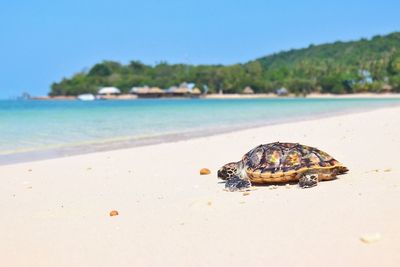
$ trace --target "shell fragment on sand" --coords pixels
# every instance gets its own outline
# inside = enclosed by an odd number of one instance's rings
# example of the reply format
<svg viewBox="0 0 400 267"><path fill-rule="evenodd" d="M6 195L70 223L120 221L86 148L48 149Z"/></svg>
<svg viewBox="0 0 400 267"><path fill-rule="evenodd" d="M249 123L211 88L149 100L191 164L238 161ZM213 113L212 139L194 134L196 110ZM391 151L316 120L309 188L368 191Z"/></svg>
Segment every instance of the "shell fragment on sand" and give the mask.
<svg viewBox="0 0 400 267"><path fill-rule="evenodd" d="M360 240L364 243L373 243L379 241L381 238L381 234L379 233L367 233L369 234L365 234L360 237Z"/></svg>
<svg viewBox="0 0 400 267"><path fill-rule="evenodd" d="M200 171L200 175L207 175L211 173L211 171L210 170L206 168L202 168Z"/></svg>
<svg viewBox="0 0 400 267"><path fill-rule="evenodd" d="M118 211L117 210L114 210L110 211L109 215L112 217L115 216L119 215Z"/></svg>

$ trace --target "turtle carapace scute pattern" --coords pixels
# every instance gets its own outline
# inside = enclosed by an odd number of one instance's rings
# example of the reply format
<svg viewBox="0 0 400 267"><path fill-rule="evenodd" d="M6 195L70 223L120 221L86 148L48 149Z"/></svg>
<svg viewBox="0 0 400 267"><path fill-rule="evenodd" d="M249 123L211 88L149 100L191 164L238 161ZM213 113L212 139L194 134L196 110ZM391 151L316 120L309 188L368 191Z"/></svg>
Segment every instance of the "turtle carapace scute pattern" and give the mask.
<svg viewBox="0 0 400 267"><path fill-rule="evenodd" d="M230 191L234 191L247 188L254 184L281 183L298 181L301 188L314 187L319 181L335 179L337 175L346 173L349 170L327 153L316 148L296 143L283 143L277 142L267 144L260 145L247 152L239 162L232 162L224 165L218 172L218 178L226 180L226 189Z"/></svg>

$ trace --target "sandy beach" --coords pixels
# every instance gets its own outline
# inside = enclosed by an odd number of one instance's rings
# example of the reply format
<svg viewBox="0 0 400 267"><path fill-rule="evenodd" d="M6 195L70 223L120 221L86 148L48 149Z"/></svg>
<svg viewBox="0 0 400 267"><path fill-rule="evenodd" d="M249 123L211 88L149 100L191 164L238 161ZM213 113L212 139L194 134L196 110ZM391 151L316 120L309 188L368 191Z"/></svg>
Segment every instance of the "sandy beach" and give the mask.
<svg viewBox="0 0 400 267"><path fill-rule="evenodd" d="M269 126L183 141L32 162L1 166L0 204L2 215L0 226L0 250L1 266L238 266L400 266L400 156L400 108L395 107L333 117ZM317 147L329 153L348 167L350 172L336 180L324 182L311 189L301 189L296 185L266 186L258 187L249 194L225 192L215 173L226 162L239 160L244 153L257 145L275 141L298 142ZM200 176L199 171L203 167L211 169L211 174ZM109 216L110 210L118 210L119 216ZM361 241L364 236L370 243Z"/></svg>
<svg viewBox="0 0 400 267"><path fill-rule="evenodd" d="M324 94L318 93L312 93L305 96L297 96L294 94L290 94L286 96L279 96L273 93L267 94L210 94L205 96L206 98L211 99L237 99L272 98L301 98L324 99L342 99L369 98L373 99L388 98L395 99L400 98L400 93L379 93L381 94L373 93L367 93L345 94L332 94L328 93Z"/></svg>
<svg viewBox="0 0 400 267"><path fill-rule="evenodd" d="M400 98L400 93L365 93L343 94L335 94L327 93L323 94L319 93L312 93L305 96L296 96L295 94L291 94L284 96L279 96L274 93L268 93L246 94L233 94L228 93L224 94L210 94L198 96L202 98L213 99L261 99L268 98L266 99L277 98L302 98L325 99L343 99L366 98L375 98L373 99L386 98L396 99ZM124 94L120 95L103 96L102 99L105 100L135 100L139 98L135 95L129 94ZM34 97L33 96L32 100L79 100L73 96L58 96L54 97L42 96ZM183 97L174 97L177 98L185 98ZM158 96L153 98L159 98Z"/></svg>

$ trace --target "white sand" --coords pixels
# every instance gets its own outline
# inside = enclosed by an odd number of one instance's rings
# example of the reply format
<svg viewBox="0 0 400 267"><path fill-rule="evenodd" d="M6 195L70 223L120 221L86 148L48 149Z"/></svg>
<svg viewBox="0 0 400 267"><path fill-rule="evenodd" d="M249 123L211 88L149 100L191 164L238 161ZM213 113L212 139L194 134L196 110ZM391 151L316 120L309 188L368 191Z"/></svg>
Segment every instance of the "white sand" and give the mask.
<svg viewBox="0 0 400 267"><path fill-rule="evenodd" d="M312 93L305 96L307 98L320 99L332 99L330 98L338 99L371 98L375 99L386 98L396 99L400 98L400 93L366 93L344 94L339 95L337 94L332 94L328 93L324 94L318 93ZM302 99L304 96L297 96L294 94L290 94L286 96L279 96L273 93L266 94L209 94L204 97L211 99L242 99L265 98L287 98L285 97L293 98L297 97Z"/></svg>
<svg viewBox="0 0 400 267"><path fill-rule="evenodd" d="M400 108L390 108L363 113L267 127L172 143L5 166L0 167L1 182L0 193L0 252L1 266L246 266L400 266ZM239 160L242 155L256 145L275 141L299 142L323 149L348 166L350 172L339 179L321 183L315 188L301 189L294 185L289 188L282 186L272 190L268 187L260 187L246 196L241 193L227 193L216 179L216 172L220 166L229 161ZM212 175L201 176L197 173L204 167L212 169ZM359 239L366 235L378 240L369 244ZM121 215L114 217L107 215L115 208Z"/></svg>

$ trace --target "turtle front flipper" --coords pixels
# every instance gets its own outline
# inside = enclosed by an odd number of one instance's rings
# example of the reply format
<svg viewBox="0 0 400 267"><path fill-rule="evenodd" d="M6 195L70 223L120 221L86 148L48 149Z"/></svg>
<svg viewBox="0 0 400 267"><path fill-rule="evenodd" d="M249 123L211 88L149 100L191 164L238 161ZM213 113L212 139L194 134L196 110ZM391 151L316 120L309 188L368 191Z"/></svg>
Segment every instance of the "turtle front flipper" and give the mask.
<svg viewBox="0 0 400 267"><path fill-rule="evenodd" d="M251 182L248 180L241 179L239 176L235 176L231 178L225 183L225 189L232 192L235 191L242 190L251 187Z"/></svg>
<svg viewBox="0 0 400 267"><path fill-rule="evenodd" d="M299 186L302 188L308 188L316 186L318 183L318 173L311 171L306 172L302 173L299 178Z"/></svg>

